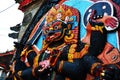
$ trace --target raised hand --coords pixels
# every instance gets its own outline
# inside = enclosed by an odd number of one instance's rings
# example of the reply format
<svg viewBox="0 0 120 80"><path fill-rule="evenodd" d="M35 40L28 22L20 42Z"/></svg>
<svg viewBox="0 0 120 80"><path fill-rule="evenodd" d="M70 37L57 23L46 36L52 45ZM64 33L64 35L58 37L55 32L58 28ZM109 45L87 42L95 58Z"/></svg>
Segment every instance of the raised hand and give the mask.
<svg viewBox="0 0 120 80"><path fill-rule="evenodd" d="M105 25L106 30L111 31L109 30L113 30L117 28L118 28L119 22L119 21L116 17L107 15L107 14L100 17L99 18L95 16L96 12L97 11L93 10L90 16L89 21L92 25L93 24L103 23L104 27Z"/></svg>
<svg viewBox="0 0 120 80"><path fill-rule="evenodd" d="M112 16L103 16L103 18L95 20L98 22L103 22L105 27L108 31L111 30L113 30L117 28L119 24L119 22L117 18Z"/></svg>

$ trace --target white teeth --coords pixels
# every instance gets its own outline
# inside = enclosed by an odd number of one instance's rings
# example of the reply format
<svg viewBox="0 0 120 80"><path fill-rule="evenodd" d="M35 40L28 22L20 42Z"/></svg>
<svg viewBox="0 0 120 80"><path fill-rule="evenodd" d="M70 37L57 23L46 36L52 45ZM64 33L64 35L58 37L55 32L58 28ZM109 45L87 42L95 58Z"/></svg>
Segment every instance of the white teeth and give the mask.
<svg viewBox="0 0 120 80"><path fill-rule="evenodd" d="M104 15L105 16L109 15L105 12Z"/></svg>
<svg viewBox="0 0 120 80"><path fill-rule="evenodd" d="M99 16L96 17L99 18Z"/></svg>
<svg viewBox="0 0 120 80"><path fill-rule="evenodd" d="M95 19L96 19L96 17L92 17Z"/></svg>

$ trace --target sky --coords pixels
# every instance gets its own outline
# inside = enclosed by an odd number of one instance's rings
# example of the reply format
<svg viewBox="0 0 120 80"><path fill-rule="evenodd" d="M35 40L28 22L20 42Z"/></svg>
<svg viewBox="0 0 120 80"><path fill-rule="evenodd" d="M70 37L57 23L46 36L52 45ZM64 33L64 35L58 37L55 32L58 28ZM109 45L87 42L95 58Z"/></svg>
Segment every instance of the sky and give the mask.
<svg viewBox="0 0 120 80"><path fill-rule="evenodd" d="M20 23L22 23L23 18L24 14L22 11L18 10L18 8L19 4L16 4L14 0L1 0L0 3L0 53L12 50L14 49L13 42L18 40L14 39L13 39L9 37L8 38L8 34L14 32L10 30L10 27L15 26Z"/></svg>

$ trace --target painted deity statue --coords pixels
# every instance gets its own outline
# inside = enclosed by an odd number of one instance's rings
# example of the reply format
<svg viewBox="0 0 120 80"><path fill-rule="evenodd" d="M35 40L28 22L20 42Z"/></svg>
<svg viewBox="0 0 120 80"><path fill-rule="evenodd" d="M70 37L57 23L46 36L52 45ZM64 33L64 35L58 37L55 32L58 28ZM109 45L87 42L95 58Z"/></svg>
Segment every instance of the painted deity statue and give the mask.
<svg viewBox="0 0 120 80"><path fill-rule="evenodd" d="M29 80L37 79L35 80L119 80L120 70L119 64L120 60L119 55L120 57L119 50L118 39L116 34L119 28L119 24L120 20L119 15L119 11L117 14L117 10L116 7L120 7L115 5L118 5L112 1L96 1L96 2L85 0L81 1L77 0L66 0L54 6L43 16L36 25L31 34L28 41L29 42L33 40L33 43L29 50L29 48L24 48L23 52L24 52L21 56L20 62L26 66L24 69L16 64L16 69L18 69L16 72L17 76L19 76L19 79L23 79L27 76ZM29 57L24 51L24 50L28 52L28 54L30 50L31 53L30 54L35 56ZM105 54L111 58L105 57L104 58L104 53ZM39 31L41 27L42 29L43 30ZM27 61L30 65L26 64ZM30 75L33 78L29 78ZM29 59L29 61L27 60L25 59ZM24 75L25 73L25 76L21 76ZM84 7L81 6L83 5ZM32 53L31 50L33 51Z"/></svg>
<svg viewBox="0 0 120 80"><path fill-rule="evenodd" d="M112 10L111 7L111 5L109 5L109 2L103 2L96 3L89 8L93 8L90 13L90 9L88 9L90 14L87 13L87 10L84 19L84 24L86 27L86 36L81 39L80 35L81 31L79 30L81 26L79 26L79 22L80 22L79 18L81 18L79 11L71 7L69 7L65 5L64 4L59 6L59 5L56 6L51 9L46 16L45 21L43 28L43 43L42 48L40 52L39 56L36 62L38 62L37 66L40 66L34 69L35 73L35 75L39 76L40 79L46 80L50 78L51 76L48 75L54 75L52 74L55 70L54 76L53 77L58 80L63 80L68 79L73 80L77 80L82 79L80 80L85 80L87 73L89 73L95 77L97 77L94 79L103 78L108 79L108 80L113 78L114 79L118 79L117 77L110 73L110 72L115 70L116 72L118 69L119 68L115 65L109 65L111 64L105 65L103 67L103 63L97 56L101 54L104 49L104 47L108 44L107 39L107 35L109 32L110 31L118 28L118 19L111 15L113 14L111 12L110 15L103 14L105 13L103 11L102 15L97 14L99 13L97 9L94 7L103 5L104 3L103 10L105 6L106 7L111 8L108 10ZM58 79L57 75L58 76L60 77L60 75L64 75L64 77ZM49 74L45 74L47 69L47 71L52 70L49 72L47 72ZM113 75L110 77L105 75L110 75L108 74ZM42 76L41 78L41 75L46 75L47 76ZM109 73L107 73L103 72L105 71ZM44 74L42 74L42 70L43 72ZM110 20L112 21L107 21ZM86 23L85 21L86 19Z"/></svg>

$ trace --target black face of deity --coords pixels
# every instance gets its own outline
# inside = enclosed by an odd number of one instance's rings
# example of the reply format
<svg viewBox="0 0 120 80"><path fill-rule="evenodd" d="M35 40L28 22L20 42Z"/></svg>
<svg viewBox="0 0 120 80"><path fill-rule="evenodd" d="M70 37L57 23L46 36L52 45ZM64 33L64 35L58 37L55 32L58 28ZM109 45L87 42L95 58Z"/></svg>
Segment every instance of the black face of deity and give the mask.
<svg viewBox="0 0 120 80"><path fill-rule="evenodd" d="M64 22L60 21L55 21L50 24L47 24L44 29L44 31L45 41L48 42L57 41L61 39L61 37L62 39L65 33L66 26L67 26Z"/></svg>

